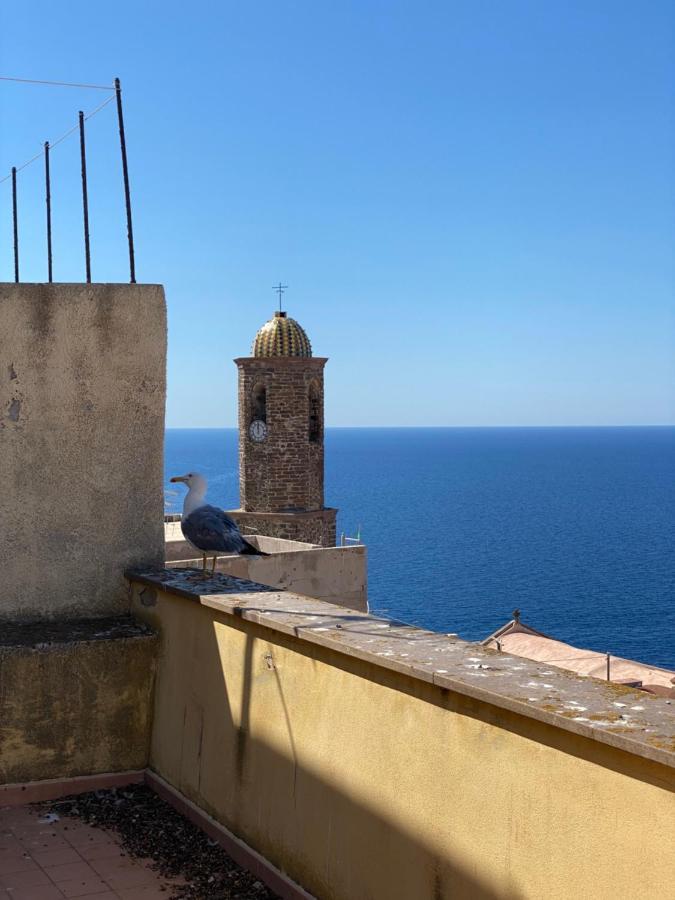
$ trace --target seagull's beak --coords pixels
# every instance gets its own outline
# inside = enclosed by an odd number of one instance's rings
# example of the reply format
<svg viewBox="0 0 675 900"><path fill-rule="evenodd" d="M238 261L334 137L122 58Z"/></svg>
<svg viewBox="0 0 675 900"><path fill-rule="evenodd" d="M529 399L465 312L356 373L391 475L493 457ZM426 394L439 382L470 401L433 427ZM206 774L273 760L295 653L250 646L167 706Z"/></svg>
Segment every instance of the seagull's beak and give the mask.
<svg viewBox="0 0 675 900"><path fill-rule="evenodd" d="M186 483L186 476L175 476L170 479L170 483Z"/></svg>

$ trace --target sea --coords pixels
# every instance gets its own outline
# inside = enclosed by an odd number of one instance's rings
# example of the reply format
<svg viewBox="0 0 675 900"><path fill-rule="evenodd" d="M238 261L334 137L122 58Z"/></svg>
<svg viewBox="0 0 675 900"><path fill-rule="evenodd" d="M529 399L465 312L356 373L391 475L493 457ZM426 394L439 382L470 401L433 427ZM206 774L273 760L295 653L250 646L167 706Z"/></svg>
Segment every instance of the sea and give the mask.
<svg viewBox="0 0 675 900"><path fill-rule="evenodd" d="M468 640L482 640L510 619L516 607L525 623L568 643L675 669L675 427L551 427L547 428L334 428L326 430L325 503L338 508L338 535L359 536L367 548L370 610L435 631L455 633ZM197 469L209 479L209 501L225 508L238 507L238 435L236 429L168 429L165 442L166 512L181 511L183 487L169 483L170 476Z"/></svg>

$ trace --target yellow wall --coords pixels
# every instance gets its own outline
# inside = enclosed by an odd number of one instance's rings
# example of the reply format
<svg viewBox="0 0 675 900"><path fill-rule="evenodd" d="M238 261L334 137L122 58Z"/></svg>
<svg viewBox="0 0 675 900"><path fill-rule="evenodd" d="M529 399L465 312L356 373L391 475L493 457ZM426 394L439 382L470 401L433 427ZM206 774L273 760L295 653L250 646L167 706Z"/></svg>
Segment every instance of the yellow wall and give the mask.
<svg viewBox="0 0 675 900"><path fill-rule="evenodd" d="M40 649L23 646L0 647L0 785L142 769L147 766L157 643L154 636L135 639L76 641L51 645Z"/></svg>
<svg viewBox="0 0 675 900"><path fill-rule="evenodd" d="M322 900L440 900L444 898L594 898L670 898L674 889L675 785L671 769L585 738L202 606L197 602L162 593L152 610L136 604L137 612L161 627L162 643L150 764L163 777Z"/></svg>

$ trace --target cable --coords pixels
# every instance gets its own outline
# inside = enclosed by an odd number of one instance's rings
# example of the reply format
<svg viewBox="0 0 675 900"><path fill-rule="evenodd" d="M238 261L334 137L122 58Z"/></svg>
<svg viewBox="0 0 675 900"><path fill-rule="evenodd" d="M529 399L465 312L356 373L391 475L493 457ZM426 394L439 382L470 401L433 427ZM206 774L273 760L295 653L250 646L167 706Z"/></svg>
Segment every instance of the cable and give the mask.
<svg viewBox="0 0 675 900"><path fill-rule="evenodd" d="M73 83L41 80L29 79L6 76L0 76L0 80L5 81L34 84L57 86L63 86L79 88L106 90L114 90L114 85L107 86L88 84Z"/></svg>
<svg viewBox="0 0 675 900"><path fill-rule="evenodd" d="M114 93L92 111L84 116L85 121L93 117L115 98ZM50 150L56 146L79 129L79 123L70 129L53 142L50 142ZM43 157L43 151L40 152L20 166L16 167L17 174L35 161ZM11 173L0 179L0 185L11 178Z"/></svg>

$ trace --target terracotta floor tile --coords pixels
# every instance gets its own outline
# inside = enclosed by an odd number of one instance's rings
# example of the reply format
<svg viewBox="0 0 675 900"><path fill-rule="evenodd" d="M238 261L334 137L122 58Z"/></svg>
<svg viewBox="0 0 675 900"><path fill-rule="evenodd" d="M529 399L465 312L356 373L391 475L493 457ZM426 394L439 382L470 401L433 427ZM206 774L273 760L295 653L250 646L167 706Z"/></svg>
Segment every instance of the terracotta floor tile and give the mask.
<svg viewBox="0 0 675 900"><path fill-rule="evenodd" d="M58 837L44 837L19 839L19 841L26 851L31 853L36 852L44 852L59 849L72 849L70 844Z"/></svg>
<svg viewBox="0 0 675 900"><path fill-rule="evenodd" d="M0 876L0 885L10 893L18 888L25 888L40 885L48 885L52 883L44 871L38 868L34 869L28 870Z"/></svg>
<svg viewBox="0 0 675 900"><path fill-rule="evenodd" d="M120 844L112 840L105 843L95 844L91 846L86 846L78 847L77 851L83 859L87 861L100 860L110 858L120 858L122 854L126 855Z"/></svg>
<svg viewBox="0 0 675 900"><path fill-rule="evenodd" d="M47 843L53 841L64 841L63 836L59 830L51 828L43 828L30 827L28 828L19 828L13 829L13 833L22 843L35 842L42 842Z"/></svg>
<svg viewBox="0 0 675 900"><path fill-rule="evenodd" d="M152 886L145 886L119 890L116 895L121 900L166 900L171 895L168 890L161 891L161 886L154 885Z"/></svg>
<svg viewBox="0 0 675 900"><path fill-rule="evenodd" d="M10 895L13 900L63 900L64 894L54 885L44 885L25 888L20 888L13 891Z"/></svg>
<svg viewBox="0 0 675 900"><path fill-rule="evenodd" d="M37 817L31 811L24 807L11 807L0 810L0 818L3 829L11 829L15 827L23 827L27 824L34 822Z"/></svg>
<svg viewBox="0 0 675 900"><path fill-rule="evenodd" d="M27 855L20 856L8 857L0 860L0 876L16 872L25 871L38 868L37 864Z"/></svg>
<svg viewBox="0 0 675 900"><path fill-rule="evenodd" d="M110 888L107 883L96 877L91 878L59 882L58 886L66 898L77 898L93 894L110 893Z"/></svg>
<svg viewBox="0 0 675 900"><path fill-rule="evenodd" d="M89 894L78 898L78 900L119 900L119 894L107 890L103 893ZM1 896L0 894L0 900L5 900ZM166 900L166 895L165 893L164 900Z"/></svg>
<svg viewBox="0 0 675 900"><path fill-rule="evenodd" d="M30 816L30 818L18 820L8 823L12 831L61 831L61 826L59 822L49 822L38 816Z"/></svg>
<svg viewBox="0 0 675 900"><path fill-rule="evenodd" d="M63 847L59 847L55 849L41 850L32 850L30 855L37 864L42 867L56 866L73 863L82 863L83 859L77 851L69 845Z"/></svg>
<svg viewBox="0 0 675 900"><path fill-rule="evenodd" d="M119 856L97 860L93 860L89 863L92 869L98 873L102 878L106 879L110 876L115 875L121 871L132 871L137 870L143 872L147 871L145 866L138 864L127 855Z"/></svg>
<svg viewBox="0 0 675 900"><path fill-rule="evenodd" d="M23 847L17 838L12 834L3 835L0 835L0 855L12 855L12 851L16 850L20 853L23 852Z"/></svg>
<svg viewBox="0 0 675 900"><path fill-rule="evenodd" d="M136 866L135 868L121 869L117 872L104 877L104 879L114 891L119 891L133 887L152 886L157 884L157 875L150 871Z"/></svg>
<svg viewBox="0 0 675 900"><path fill-rule="evenodd" d="M171 894L170 885L184 883L183 878L167 879L149 867L152 860L135 860L130 857L115 833L90 826L79 820L65 818L54 822L40 821L44 814L28 807L0 808L0 900L111 900L166 900Z"/></svg>
<svg viewBox="0 0 675 900"><path fill-rule="evenodd" d="M44 871L48 874L52 881L58 884L65 881L96 879L96 874L89 864L80 859L80 861L52 866L45 866Z"/></svg>
<svg viewBox="0 0 675 900"><path fill-rule="evenodd" d="M7 844L5 847L0 847L0 859L4 859L18 856L22 856L28 853L27 849L19 842L17 841L12 845Z"/></svg>
<svg viewBox="0 0 675 900"><path fill-rule="evenodd" d="M70 845L79 851L80 847L91 846L108 842L109 835L104 831L100 829L87 829L89 828L70 832L64 832L63 835Z"/></svg>
<svg viewBox="0 0 675 900"><path fill-rule="evenodd" d="M20 841L37 840L49 841L54 840L61 840L65 842L63 834L60 830L51 828L40 828L27 827L23 828L12 828L12 832Z"/></svg>

